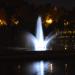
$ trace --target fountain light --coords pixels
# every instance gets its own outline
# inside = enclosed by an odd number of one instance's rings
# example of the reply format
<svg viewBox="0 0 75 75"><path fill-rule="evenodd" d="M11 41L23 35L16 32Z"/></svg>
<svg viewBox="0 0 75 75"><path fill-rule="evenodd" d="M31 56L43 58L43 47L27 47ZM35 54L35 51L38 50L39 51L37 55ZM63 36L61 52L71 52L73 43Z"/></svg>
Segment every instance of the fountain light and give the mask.
<svg viewBox="0 0 75 75"><path fill-rule="evenodd" d="M45 38L43 33L42 22L41 17L39 15L37 22L36 32L36 36L34 36L31 34L27 34L28 41L30 42L31 40L31 44L32 42L34 46L34 50L37 51L46 51L47 49L48 43L50 43L52 39L56 37L56 34L52 36L49 36L49 35Z"/></svg>

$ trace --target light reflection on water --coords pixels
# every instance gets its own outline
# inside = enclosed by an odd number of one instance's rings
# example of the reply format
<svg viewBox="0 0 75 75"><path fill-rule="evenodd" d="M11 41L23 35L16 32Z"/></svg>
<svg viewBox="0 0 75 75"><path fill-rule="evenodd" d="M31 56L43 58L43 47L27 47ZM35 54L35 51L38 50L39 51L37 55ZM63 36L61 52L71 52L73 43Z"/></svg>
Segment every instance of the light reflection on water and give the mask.
<svg viewBox="0 0 75 75"><path fill-rule="evenodd" d="M23 72L25 73L28 75L61 75L59 74L64 75L65 73L65 68L64 63L60 64L62 63L56 63L48 61L37 61L29 63L27 65L26 64L24 68L26 68L23 70L27 70ZM26 73L26 72L27 72L28 73Z"/></svg>
<svg viewBox="0 0 75 75"><path fill-rule="evenodd" d="M61 61L56 61L58 60L54 61L45 61L41 60L35 61L27 61L26 60L24 61L19 60L19 61L14 60L16 61L11 60L13 61L9 60L10 61L7 60L5 61L0 61L0 75L65 75L65 71L67 75L67 73L68 65Z"/></svg>

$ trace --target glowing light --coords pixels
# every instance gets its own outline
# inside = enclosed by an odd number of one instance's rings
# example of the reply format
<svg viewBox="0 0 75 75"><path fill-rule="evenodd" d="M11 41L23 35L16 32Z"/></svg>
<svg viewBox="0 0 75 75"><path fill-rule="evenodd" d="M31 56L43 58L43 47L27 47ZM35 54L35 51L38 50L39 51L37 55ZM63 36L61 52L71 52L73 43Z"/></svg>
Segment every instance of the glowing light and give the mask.
<svg viewBox="0 0 75 75"><path fill-rule="evenodd" d="M13 22L15 23L13 24L17 24L15 25L19 24L19 21L18 20Z"/></svg>
<svg viewBox="0 0 75 75"><path fill-rule="evenodd" d="M65 64L65 68L67 68L67 64Z"/></svg>
<svg viewBox="0 0 75 75"><path fill-rule="evenodd" d="M0 19L0 26L2 26L6 25L6 22L4 20Z"/></svg>
<svg viewBox="0 0 75 75"><path fill-rule="evenodd" d="M41 62L34 63L33 67L33 71L36 71L36 75L44 75L44 62L43 61L39 61Z"/></svg>
<svg viewBox="0 0 75 75"><path fill-rule="evenodd" d="M67 47L69 46L65 45L65 50L67 50Z"/></svg>
<svg viewBox="0 0 75 75"><path fill-rule="evenodd" d="M67 20L65 23L64 21L64 24L65 26L70 24L69 23Z"/></svg>
<svg viewBox="0 0 75 75"><path fill-rule="evenodd" d="M66 50L67 50L66 46L65 49Z"/></svg>
<svg viewBox="0 0 75 75"><path fill-rule="evenodd" d="M42 28L42 24L41 17L38 17L37 24L36 33L36 37L32 36L34 35L28 34L27 36L28 40L32 40L30 41L32 42L34 46L34 50L37 51L43 51L47 50L48 43L57 35L54 35L50 37L48 36L44 39L43 29Z"/></svg>
<svg viewBox="0 0 75 75"><path fill-rule="evenodd" d="M68 64L65 64L65 69L66 75L67 75L67 70Z"/></svg>
<svg viewBox="0 0 75 75"><path fill-rule="evenodd" d="M48 24L52 24L53 22L54 21L50 18L51 19L46 19L46 23Z"/></svg>
<svg viewBox="0 0 75 75"><path fill-rule="evenodd" d="M53 18L52 18L48 15L45 19L45 26L48 27L49 25L53 23Z"/></svg>
<svg viewBox="0 0 75 75"><path fill-rule="evenodd" d="M44 75L44 62L42 60L40 63L40 74L38 75Z"/></svg>
<svg viewBox="0 0 75 75"><path fill-rule="evenodd" d="M19 24L19 20L15 19L17 18L13 18L11 19L14 24L17 25Z"/></svg>
<svg viewBox="0 0 75 75"><path fill-rule="evenodd" d="M50 69L51 67L51 73L53 69L53 64L49 64L51 65Z"/></svg>
<svg viewBox="0 0 75 75"><path fill-rule="evenodd" d="M48 41L46 41L45 43L44 38L43 32L42 25L41 17L39 17L37 23L36 36L37 39L34 45L35 45L35 50L46 50L46 45Z"/></svg>
<svg viewBox="0 0 75 75"><path fill-rule="evenodd" d="M51 73L53 70L53 64L49 63L49 69Z"/></svg>

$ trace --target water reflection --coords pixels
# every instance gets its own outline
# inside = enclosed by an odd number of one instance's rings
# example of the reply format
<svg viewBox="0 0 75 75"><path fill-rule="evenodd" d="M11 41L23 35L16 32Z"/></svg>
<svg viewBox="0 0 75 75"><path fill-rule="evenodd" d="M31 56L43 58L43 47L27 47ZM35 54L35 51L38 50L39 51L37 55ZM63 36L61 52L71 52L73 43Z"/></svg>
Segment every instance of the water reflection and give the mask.
<svg viewBox="0 0 75 75"><path fill-rule="evenodd" d="M65 75L65 72L66 68L65 67L67 66L64 62L60 61L45 61L41 60L37 61L24 61L18 60L20 61L14 60L16 61L11 60L13 61L9 60L11 61L5 60L7 61L1 61L0 64L0 72L1 70L0 75Z"/></svg>
<svg viewBox="0 0 75 75"><path fill-rule="evenodd" d="M34 72L35 70L36 75L45 75L45 72L47 72L51 73L53 69L53 64L52 64L48 62L40 61L41 62L37 62L32 65L33 69Z"/></svg>
<svg viewBox="0 0 75 75"><path fill-rule="evenodd" d="M64 75L65 74L65 66L64 66L64 63L61 62L59 63L59 62L50 62L50 61L35 61L35 62L29 62L27 65L25 65L25 67L24 67L24 73L26 73L25 75L27 74L27 75L60 75L61 74L61 75ZM25 70L26 70L26 71ZM28 72L27 71L28 71ZM27 73L26 72L27 72Z"/></svg>
<svg viewBox="0 0 75 75"><path fill-rule="evenodd" d="M37 74L38 75L44 75L44 62L42 61L38 62L37 62L33 64L33 70L34 72L34 69Z"/></svg>

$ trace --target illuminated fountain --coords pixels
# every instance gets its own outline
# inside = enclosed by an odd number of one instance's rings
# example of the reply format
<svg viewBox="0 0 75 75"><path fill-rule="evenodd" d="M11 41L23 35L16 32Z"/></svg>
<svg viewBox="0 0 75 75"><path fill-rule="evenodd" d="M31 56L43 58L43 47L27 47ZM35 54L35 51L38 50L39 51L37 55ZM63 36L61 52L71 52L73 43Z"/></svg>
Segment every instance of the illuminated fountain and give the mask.
<svg viewBox="0 0 75 75"><path fill-rule="evenodd" d="M41 17L39 15L37 22L36 32L36 36L34 36L31 34L27 34L27 37L29 41L31 41L32 44L33 42L34 50L37 51L46 51L47 49L48 43L50 43L50 41L57 35L49 36L49 35L45 38L43 33L42 22Z"/></svg>

